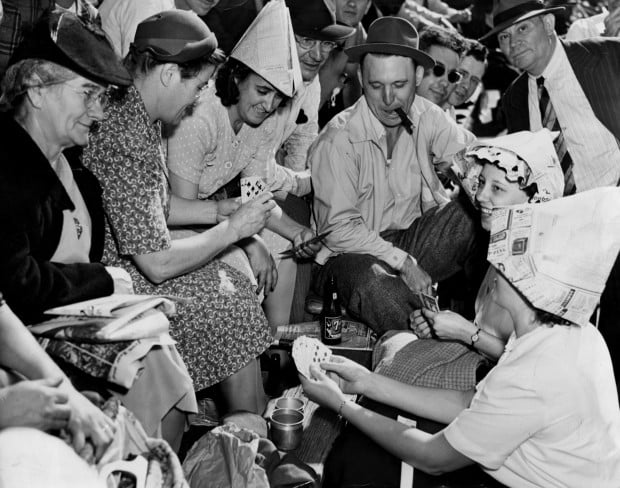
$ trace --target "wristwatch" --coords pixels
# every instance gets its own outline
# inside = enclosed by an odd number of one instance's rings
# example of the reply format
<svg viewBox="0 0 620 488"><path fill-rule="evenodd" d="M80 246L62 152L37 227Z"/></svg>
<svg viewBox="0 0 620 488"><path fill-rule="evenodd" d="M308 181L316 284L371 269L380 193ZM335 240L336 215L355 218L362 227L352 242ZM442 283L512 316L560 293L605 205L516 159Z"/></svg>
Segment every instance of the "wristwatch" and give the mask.
<svg viewBox="0 0 620 488"><path fill-rule="evenodd" d="M475 347L475 345L478 341L480 337L481 328L479 327L478 326L476 332L472 335L470 339L471 341L471 346L474 347Z"/></svg>

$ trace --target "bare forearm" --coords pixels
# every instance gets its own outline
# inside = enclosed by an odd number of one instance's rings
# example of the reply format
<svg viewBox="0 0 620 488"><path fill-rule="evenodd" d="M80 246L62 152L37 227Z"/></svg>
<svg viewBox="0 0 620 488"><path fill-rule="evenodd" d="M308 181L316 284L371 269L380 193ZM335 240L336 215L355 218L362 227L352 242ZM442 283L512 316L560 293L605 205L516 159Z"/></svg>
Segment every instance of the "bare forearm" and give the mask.
<svg viewBox="0 0 620 488"><path fill-rule="evenodd" d="M151 281L158 283L198 269L206 264L222 251L238 240L238 234L228 221L224 221L208 230L190 237L174 240L170 248L159 252L133 256L134 260L140 269Z"/></svg>
<svg viewBox="0 0 620 488"><path fill-rule="evenodd" d="M168 226L179 225L208 225L217 223L217 202L209 200L188 199L172 195L170 203L170 212L167 221Z"/></svg>
<svg viewBox="0 0 620 488"><path fill-rule="evenodd" d="M441 432L434 435L410 427L364 408L352 402L346 402L340 411L345 418L390 453L402 460L430 474L439 474L459 468L472 463L472 462L453 449L446 440Z"/></svg>
<svg viewBox="0 0 620 488"><path fill-rule="evenodd" d="M433 388L429 388L407 385L372 372L368 379L368 384L364 391L365 396L377 401L428 419L447 424L456 418L469 404L473 395L473 391L462 391Z"/></svg>
<svg viewBox="0 0 620 488"><path fill-rule="evenodd" d="M272 211L266 226L270 230L291 241L293 241L297 234L305 229L305 227L295 221L283 212L280 207L276 206Z"/></svg>
<svg viewBox="0 0 620 488"><path fill-rule="evenodd" d="M8 306L0 307L0 361L3 366L14 370L30 379L52 378L65 377L64 373L44 351L18 317L12 312Z"/></svg>

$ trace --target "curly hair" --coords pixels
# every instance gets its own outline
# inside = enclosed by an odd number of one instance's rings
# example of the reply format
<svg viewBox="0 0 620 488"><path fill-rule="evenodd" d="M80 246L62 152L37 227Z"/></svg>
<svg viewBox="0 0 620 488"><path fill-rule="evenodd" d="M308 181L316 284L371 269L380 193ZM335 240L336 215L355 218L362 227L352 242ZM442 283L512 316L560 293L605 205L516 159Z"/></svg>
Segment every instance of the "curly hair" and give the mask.
<svg viewBox="0 0 620 488"><path fill-rule="evenodd" d="M0 88L2 95L0 98L0 111L5 112L15 112L19 111L23 104L28 89L32 88L50 86L60 84L78 77L77 74L69 69L47 60L39 59L24 59L10 66L7 70L0 84Z"/></svg>
<svg viewBox="0 0 620 488"><path fill-rule="evenodd" d="M247 78L253 71L253 70L243 63L233 58L229 58L220 68L217 73L215 81L216 94L220 99L223 106L227 107L235 105L239 100L240 92L237 84Z"/></svg>
<svg viewBox="0 0 620 488"><path fill-rule="evenodd" d="M428 53L431 46L438 46L447 48L455 52L460 56L464 53L467 48L465 39L459 34L437 26L428 26L421 31L419 38L419 49Z"/></svg>

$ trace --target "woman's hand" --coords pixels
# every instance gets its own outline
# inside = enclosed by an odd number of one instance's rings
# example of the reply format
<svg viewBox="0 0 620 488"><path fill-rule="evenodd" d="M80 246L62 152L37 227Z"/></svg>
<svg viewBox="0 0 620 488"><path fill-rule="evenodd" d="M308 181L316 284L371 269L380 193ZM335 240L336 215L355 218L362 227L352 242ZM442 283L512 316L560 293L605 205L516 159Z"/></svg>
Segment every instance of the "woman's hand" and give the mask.
<svg viewBox="0 0 620 488"><path fill-rule="evenodd" d="M312 378L309 379L300 374L299 376L305 395L312 401L333 410L337 410L345 397L342 391L336 382L321 370L320 366L314 365L310 365L310 371Z"/></svg>
<svg viewBox="0 0 620 488"><path fill-rule="evenodd" d="M241 205L241 197L232 198L220 200L216 202L217 211L216 218L218 223L223 221L229 218L234 212L238 210Z"/></svg>
<svg viewBox="0 0 620 488"><path fill-rule="evenodd" d="M477 329L474 324L458 314L447 310L446 311L434 312L428 309L422 309L422 313L424 317L429 324L437 338L447 340L459 340L469 344L471 337Z"/></svg>
<svg viewBox="0 0 620 488"><path fill-rule="evenodd" d="M43 431L58 430L66 427L72 414L70 405L68 403L68 395L57 387L63 382L62 378L50 379L26 380L0 389L0 429L19 426L36 428Z"/></svg>
<svg viewBox="0 0 620 488"><path fill-rule="evenodd" d="M265 297L276 288L278 274L275 262L269 250L263 241L257 235L249 239L247 243L242 246L248 258L254 274L257 280L257 295L263 290Z"/></svg>
<svg viewBox="0 0 620 488"><path fill-rule="evenodd" d="M230 226L234 229L237 234L237 240L252 236L264 228L271 211L276 205L272 198L274 197L270 192L266 192L250 201L243 204L233 213L230 216L229 220Z"/></svg>
<svg viewBox="0 0 620 488"><path fill-rule="evenodd" d="M430 324L427 320L423 313L422 309L414 310L410 315L410 327L412 331L416 334L418 338L423 339L428 339L433 337L433 330Z"/></svg>
<svg viewBox="0 0 620 488"><path fill-rule="evenodd" d="M297 248L295 256L300 259L313 258L323 245L319 241L311 244L303 244L315 237L315 233L310 229L305 227L294 236L293 243L294 247Z"/></svg>
<svg viewBox="0 0 620 488"><path fill-rule="evenodd" d="M66 387L68 402L71 409L71 415L67 427L71 434L72 444L75 451L79 454L83 449L88 438L95 447L95 458L98 460L114 437L115 427L114 421L107 416L96 406L80 393L71 386Z"/></svg>
<svg viewBox="0 0 620 488"><path fill-rule="evenodd" d="M368 386L368 381L372 374L368 369L349 359L341 356L332 356L330 362L326 363L321 363L321 367L326 371L329 377L333 379L344 393L353 394L364 394Z"/></svg>

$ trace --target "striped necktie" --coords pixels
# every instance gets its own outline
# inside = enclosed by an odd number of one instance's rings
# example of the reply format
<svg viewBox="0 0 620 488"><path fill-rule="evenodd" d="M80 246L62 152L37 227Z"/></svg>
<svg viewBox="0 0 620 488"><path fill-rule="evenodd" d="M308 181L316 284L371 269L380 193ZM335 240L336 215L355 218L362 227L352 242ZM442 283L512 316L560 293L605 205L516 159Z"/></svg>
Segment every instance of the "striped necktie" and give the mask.
<svg viewBox="0 0 620 488"><path fill-rule="evenodd" d="M564 195L571 195L575 193L576 189L573 172L573 162L569 152L568 153L566 142L547 90L544 84L544 77L541 76L536 79L538 90L539 105L542 119L542 126L552 131L559 132L558 136L554 142L554 146L565 178L565 184Z"/></svg>

